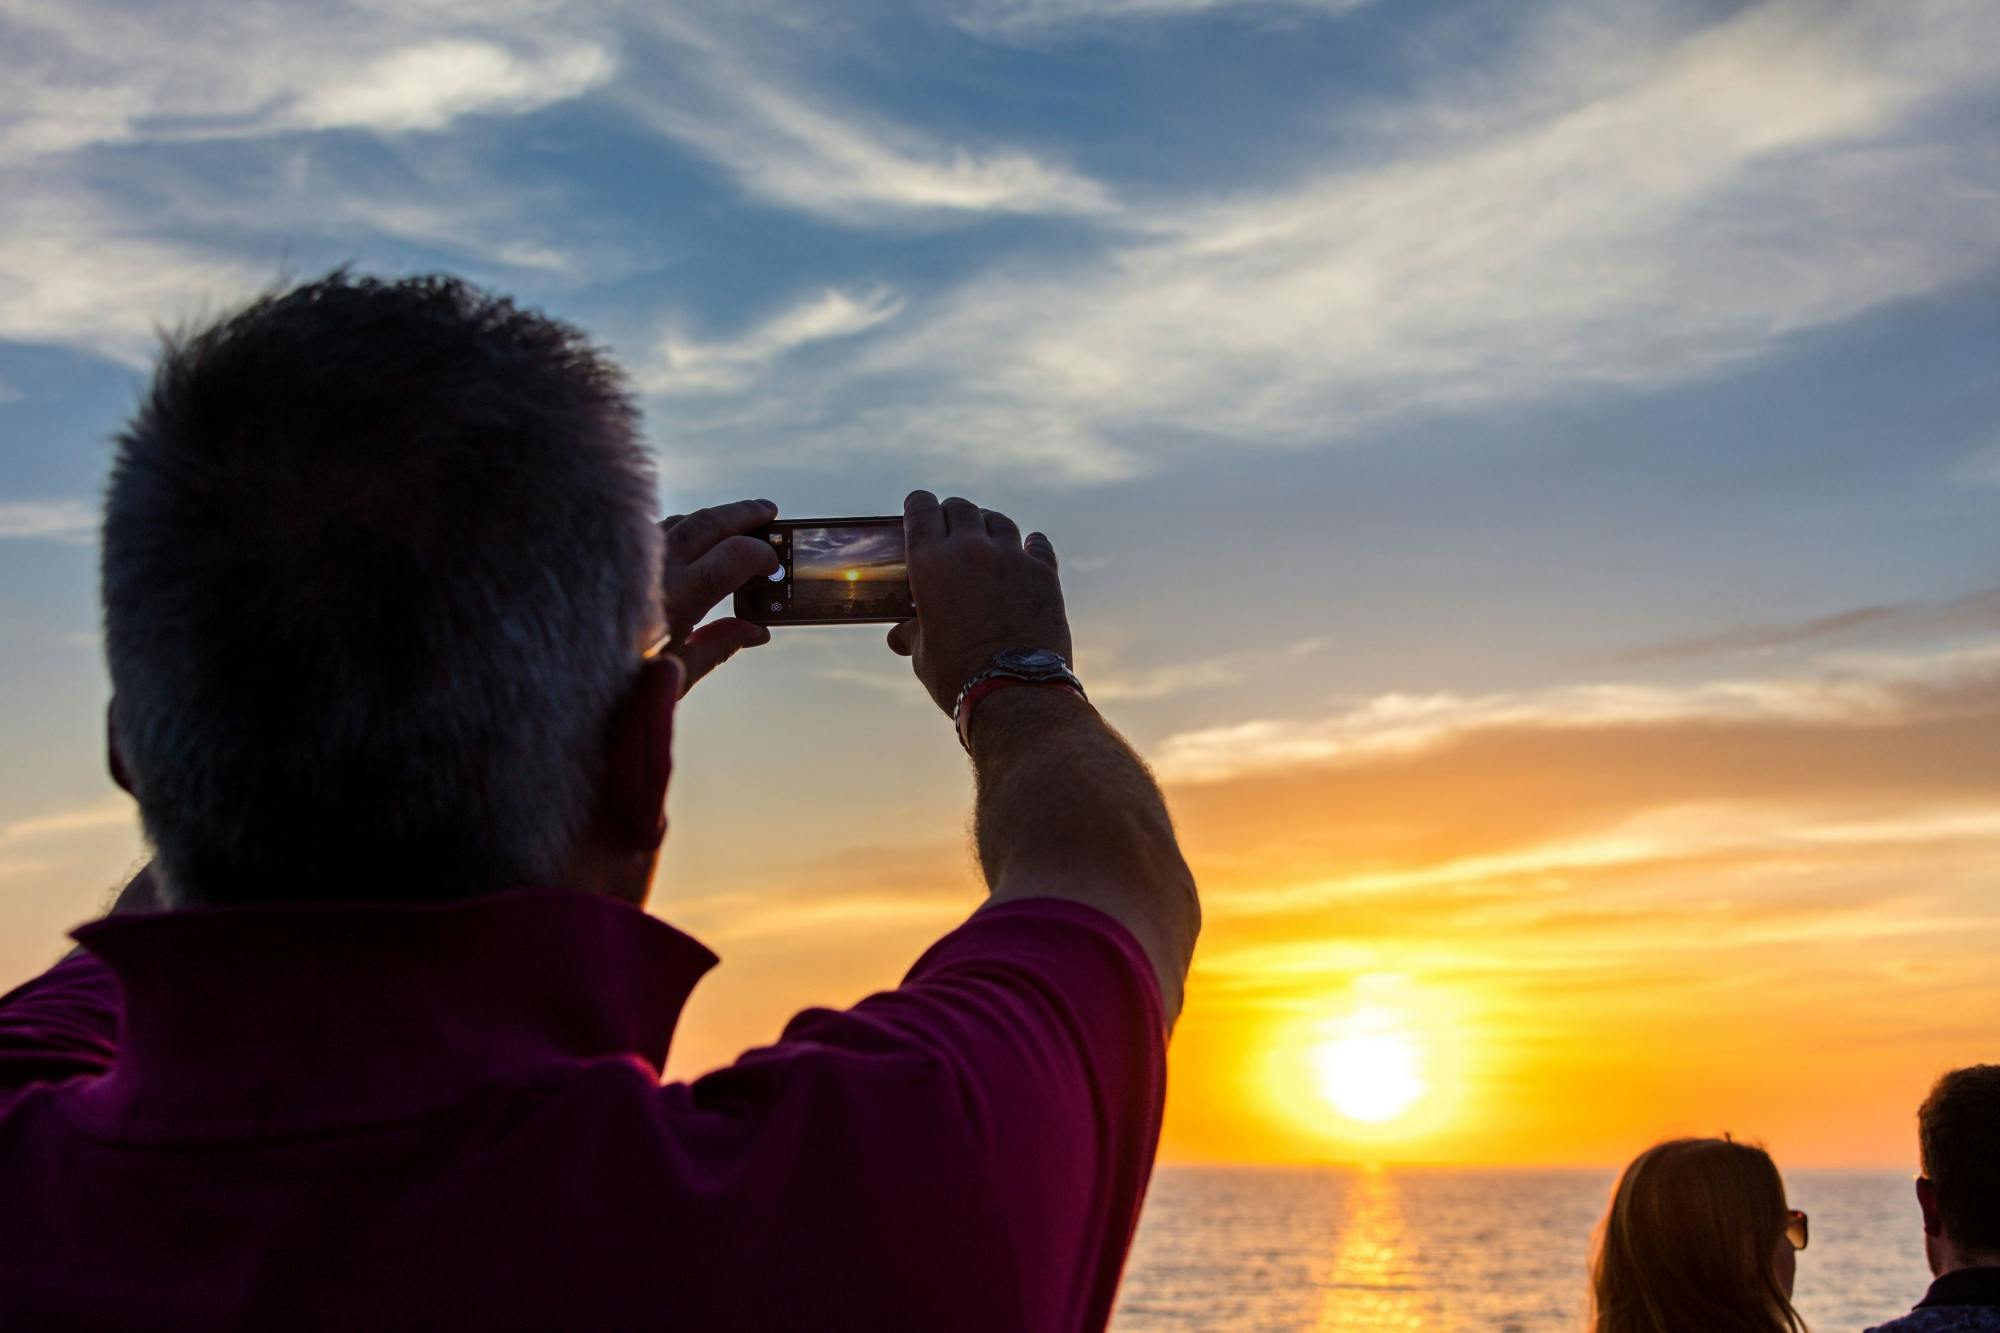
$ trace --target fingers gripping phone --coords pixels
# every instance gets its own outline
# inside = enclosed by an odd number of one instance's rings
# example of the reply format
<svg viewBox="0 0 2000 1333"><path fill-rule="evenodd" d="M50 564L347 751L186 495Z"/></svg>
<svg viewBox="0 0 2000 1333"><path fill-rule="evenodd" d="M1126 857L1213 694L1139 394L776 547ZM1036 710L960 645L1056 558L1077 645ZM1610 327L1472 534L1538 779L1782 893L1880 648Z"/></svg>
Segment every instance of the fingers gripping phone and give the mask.
<svg viewBox="0 0 2000 1333"><path fill-rule="evenodd" d="M770 626L901 622L916 615L908 579L902 516L873 517L778 520L752 534L770 543L781 560L780 568L766 579L758 579L736 591L735 616Z"/></svg>

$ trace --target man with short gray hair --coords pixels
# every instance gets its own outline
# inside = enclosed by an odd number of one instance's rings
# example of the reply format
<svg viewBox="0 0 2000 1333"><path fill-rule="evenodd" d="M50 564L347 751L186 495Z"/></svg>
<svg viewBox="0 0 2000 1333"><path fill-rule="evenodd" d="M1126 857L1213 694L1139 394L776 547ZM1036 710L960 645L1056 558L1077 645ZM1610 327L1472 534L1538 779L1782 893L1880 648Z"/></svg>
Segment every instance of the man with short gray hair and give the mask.
<svg viewBox="0 0 2000 1333"><path fill-rule="evenodd" d="M658 1081L681 1004L715 956L642 910L658 863L676 710L688 687L769 631L707 612L773 567L770 503L751 499L655 523L653 472L621 374L576 330L445 278L381 282L342 273L264 298L169 346L118 452L104 512L103 575L112 776L135 797L155 857L65 960L0 1000L0 1328L67 1329L1099 1328L1107 1321L1159 1134L1165 1047L1200 920L1194 890L1157 787L1065 669L1073 654L1053 544L966 500L911 493L904 522L916 616L889 635L969 750L977 781L976 838L990 896L890 989L844 1011L806 1010L773 1043L687 1085ZM1007 663L1052 655L1063 671L1011 672Z"/></svg>

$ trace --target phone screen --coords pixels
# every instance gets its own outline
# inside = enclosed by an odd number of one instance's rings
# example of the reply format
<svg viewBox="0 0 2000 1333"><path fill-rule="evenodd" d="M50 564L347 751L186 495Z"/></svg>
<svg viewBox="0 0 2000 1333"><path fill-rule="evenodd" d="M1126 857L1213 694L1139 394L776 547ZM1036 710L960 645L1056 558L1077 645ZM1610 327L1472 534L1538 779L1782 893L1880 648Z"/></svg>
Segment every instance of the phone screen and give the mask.
<svg viewBox="0 0 2000 1333"><path fill-rule="evenodd" d="M737 593L737 615L769 625L900 622L916 614L907 575L903 521L899 515L866 518L777 521L759 534L775 548L783 565L771 578L755 582Z"/></svg>

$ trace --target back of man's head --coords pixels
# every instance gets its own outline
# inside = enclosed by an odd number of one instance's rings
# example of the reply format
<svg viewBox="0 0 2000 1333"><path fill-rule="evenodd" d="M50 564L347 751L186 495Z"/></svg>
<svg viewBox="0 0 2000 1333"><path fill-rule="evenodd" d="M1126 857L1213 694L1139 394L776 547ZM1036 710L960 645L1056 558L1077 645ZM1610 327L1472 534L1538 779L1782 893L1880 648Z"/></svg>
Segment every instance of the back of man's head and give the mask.
<svg viewBox="0 0 2000 1333"><path fill-rule="evenodd" d="M104 516L102 584L115 739L173 900L218 903L334 898L434 900L555 881L591 808L609 718L660 623L654 477L620 373L577 331L440 276L389 283L339 274L259 300L205 329L168 341L148 398L120 438Z"/></svg>
<svg viewBox="0 0 2000 1333"><path fill-rule="evenodd" d="M1976 1065L1951 1071L1939 1079L1918 1112L1922 1170L1931 1184L1943 1229L1959 1256L2000 1263L2000 1065Z"/></svg>

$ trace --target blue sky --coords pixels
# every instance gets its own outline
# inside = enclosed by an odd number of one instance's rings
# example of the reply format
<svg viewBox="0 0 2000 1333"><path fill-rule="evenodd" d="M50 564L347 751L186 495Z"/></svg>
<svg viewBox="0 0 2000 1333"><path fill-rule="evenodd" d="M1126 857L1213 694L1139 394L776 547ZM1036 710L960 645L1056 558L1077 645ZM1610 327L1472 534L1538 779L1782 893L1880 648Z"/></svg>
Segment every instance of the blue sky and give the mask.
<svg viewBox="0 0 2000 1333"><path fill-rule="evenodd" d="M1201 784L1429 744L1492 727L1909 719L1937 697L2000 677L2000 161L2000 9L1981 0L1862 3L1231 3L1227 0L937 0L933 3L279 5L0 0L0 734L0 887L17 896L0 982L37 965L44 937L86 914L138 847L102 776L92 525L112 432L134 403L157 330L341 262L393 273L448 268L584 324L616 350L643 394L669 510L768 495L792 517L892 511L910 486L969 493L1052 533L1064 557L1084 679L1169 781ZM961 888L964 780L955 744L873 630L790 634L698 692L686 732L669 880L793 881L813 866L922 849ZM853 800L751 827L775 767L832 781L861 761L883 769ZM1945 782L1950 809L2000 809L1986 786ZM695 923L758 936L690 888Z"/></svg>

